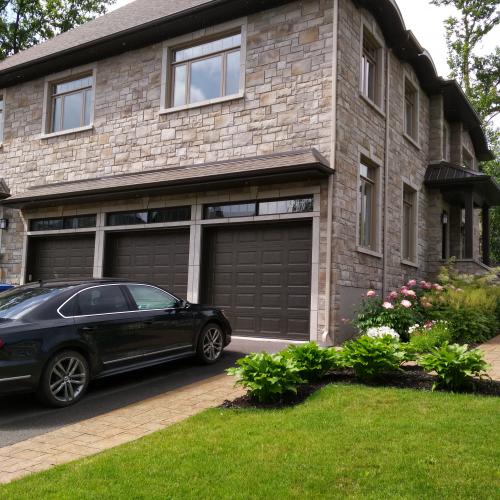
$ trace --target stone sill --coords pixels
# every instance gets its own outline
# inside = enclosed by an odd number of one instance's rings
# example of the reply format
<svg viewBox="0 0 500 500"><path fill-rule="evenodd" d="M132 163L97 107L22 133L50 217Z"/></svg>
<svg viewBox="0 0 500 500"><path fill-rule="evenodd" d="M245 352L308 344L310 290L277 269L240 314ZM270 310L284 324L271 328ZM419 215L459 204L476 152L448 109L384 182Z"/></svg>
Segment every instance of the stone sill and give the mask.
<svg viewBox="0 0 500 500"><path fill-rule="evenodd" d="M413 267L418 269L419 267L418 263L416 262L409 261L404 259L402 259L401 262L402 265Z"/></svg>
<svg viewBox="0 0 500 500"><path fill-rule="evenodd" d="M238 94L234 94L229 96L225 96L207 100L175 107L165 108L160 108L159 114L163 115L177 112L211 105L240 99L244 98L244 92L239 92Z"/></svg>
<svg viewBox="0 0 500 500"><path fill-rule="evenodd" d="M74 133L78 133L86 131L93 130L93 124L91 124L86 126L70 129L60 131L51 133L42 133L39 138L42 139L49 139L55 137L72 134Z"/></svg>
<svg viewBox="0 0 500 500"><path fill-rule="evenodd" d="M410 136L405 132L403 132L403 137L409 142L418 150L419 150L420 152L421 148L418 142Z"/></svg>
<svg viewBox="0 0 500 500"><path fill-rule="evenodd" d="M372 257L381 258L383 257L382 253L375 251L359 246L356 247L357 252L366 254L372 256Z"/></svg>
<svg viewBox="0 0 500 500"><path fill-rule="evenodd" d="M361 92L359 92L359 95L362 100L366 103L383 118L387 117L383 109L373 101L367 97Z"/></svg>

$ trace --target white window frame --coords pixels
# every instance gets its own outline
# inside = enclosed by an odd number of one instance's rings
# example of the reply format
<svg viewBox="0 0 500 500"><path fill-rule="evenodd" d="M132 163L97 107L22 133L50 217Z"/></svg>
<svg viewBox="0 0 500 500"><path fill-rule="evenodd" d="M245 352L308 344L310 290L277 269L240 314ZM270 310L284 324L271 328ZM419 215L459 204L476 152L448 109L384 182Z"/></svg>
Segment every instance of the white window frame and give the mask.
<svg viewBox="0 0 500 500"><path fill-rule="evenodd" d="M403 136L419 149L419 126L420 114L419 110L420 106L419 84L405 72L403 87ZM406 107L406 94L407 86L410 86L414 96L412 124L413 134L408 133L408 129Z"/></svg>
<svg viewBox="0 0 500 500"><path fill-rule="evenodd" d="M97 75L96 64L75 68L51 75L45 78L44 96L43 106L41 138L47 138L90 130L94 128L94 116L96 96L96 79ZM56 132L51 132L52 114L53 110L52 106L53 100L52 90L54 85L67 81L75 80L85 76L92 76L93 104L90 111L90 124L70 129L61 130Z"/></svg>
<svg viewBox="0 0 500 500"><path fill-rule="evenodd" d="M245 17L197 31L189 34L173 38L163 43L162 67L161 78L160 114L170 113L188 109L196 108L243 98L245 87L246 49L247 27L247 18ZM224 37L224 36L236 31L240 31L241 35L240 58L240 72L239 89L237 93L192 103L176 106L172 105L173 88L172 87L173 78L172 69L174 63L173 58L173 51L177 49L211 40Z"/></svg>
<svg viewBox="0 0 500 500"><path fill-rule="evenodd" d="M402 185L401 198L402 205L401 212L401 262L407 265L418 266L418 218L419 210L418 212L419 193L417 188L410 182L403 181ZM405 206L404 195L405 191L411 191L413 199L412 201L411 226L410 256L404 256L405 236L405 230L406 228L404 216L405 212Z"/></svg>
<svg viewBox="0 0 500 500"><path fill-rule="evenodd" d="M373 256L381 257L380 246L381 237L380 233L381 227L381 178L382 170L381 165L364 155L361 155L358 164L357 197L356 224L356 244L358 252L367 253ZM360 191L362 183L361 164L375 170L374 180L370 180L374 187L373 201L371 222L372 234L372 241L370 246L366 246L361 243L360 234L360 218L362 206L362 201Z"/></svg>

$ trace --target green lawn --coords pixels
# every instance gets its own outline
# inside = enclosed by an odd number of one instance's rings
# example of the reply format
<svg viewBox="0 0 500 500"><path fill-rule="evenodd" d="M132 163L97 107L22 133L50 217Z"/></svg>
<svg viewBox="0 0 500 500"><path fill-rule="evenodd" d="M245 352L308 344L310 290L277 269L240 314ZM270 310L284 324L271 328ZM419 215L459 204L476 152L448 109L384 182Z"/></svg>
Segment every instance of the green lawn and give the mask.
<svg viewBox="0 0 500 500"><path fill-rule="evenodd" d="M352 498L479 499L500 498L499 464L500 400L495 398L366 387L358 385L333 385L325 388L297 407L278 411L209 410L158 433L101 454L23 479L0 488L0 499L122 499L191 498L200 499Z"/></svg>

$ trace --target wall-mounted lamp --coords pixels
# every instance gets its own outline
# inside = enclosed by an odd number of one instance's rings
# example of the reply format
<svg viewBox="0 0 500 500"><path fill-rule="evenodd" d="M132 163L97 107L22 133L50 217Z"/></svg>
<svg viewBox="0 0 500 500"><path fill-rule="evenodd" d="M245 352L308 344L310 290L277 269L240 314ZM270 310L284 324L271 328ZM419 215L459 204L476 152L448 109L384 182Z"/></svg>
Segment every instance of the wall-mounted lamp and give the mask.
<svg viewBox="0 0 500 500"><path fill-rule="evenodd" d="M448 214L445 212L443 212L441 217L441 221L443 225L449 224L448 223Z"/></svg>
<svg viewBox="0 0 500 500"><path fill-rule="evenodd" d="M4 218L0 218L0 229L4 229L7 230L8 228L9 223L9 219Z"/></svg>

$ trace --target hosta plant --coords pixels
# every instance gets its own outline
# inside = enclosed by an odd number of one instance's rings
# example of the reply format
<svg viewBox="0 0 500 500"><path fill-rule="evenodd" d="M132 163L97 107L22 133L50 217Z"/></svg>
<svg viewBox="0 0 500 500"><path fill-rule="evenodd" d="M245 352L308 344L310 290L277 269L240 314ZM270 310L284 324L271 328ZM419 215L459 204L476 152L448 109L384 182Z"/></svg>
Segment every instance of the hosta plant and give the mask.
<svg viewBox="0 0 500 500"><path fill-rule="evenodd" d="M316 343L311 342L300 345L291 345L287 350L283 351L284 355L292 359L296 363L299 368L299 372L302 378L308 381L314 381L319 379L325 375L328 371L339 365L340 361L340 355L335 349L319 347Z"/></svg>
<svg viewBox="0 0 500 500"><path fill-rule="evenodd" d="M439 381L433 387L441 386L451 390L459 390L470 384L473 376L477 376L481 377L485 375L485 370L489 367L483 358L483 353L477 349L472 350L468 350L468 345L452 344L445 343L441 347L435 348L432 352L421 357L418 363L427 371L432 371L436 372Z"/></svg>
<svg viewBox="0 0 500 500"><path fill-rule="evenodd" d="M400 343L390 336L376 337L371 337L364 335L356 339L348 342L344 346L342 353L345 365L353 368L357 376L362 379L372 379L385 373L398 370L403 361L404 363L406 354Z"/></svg>
<svg viewBox="0 0 500 500"><path fill-rule="evenodd" d="M288 393L297 393L297 386L305 382L300 375L300 369L296 362L290 357L280 354L270 354L264 352L260 353L252 353L240 359L236 363L236 367L227 369L227 373L237 377L237 384L241 385L247 389L250 395L262 403L266 403L278 400L279 398Z"/></svg>

